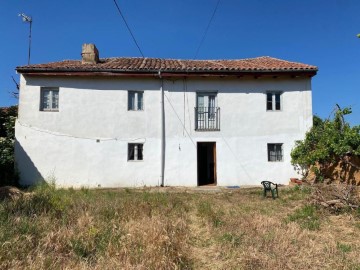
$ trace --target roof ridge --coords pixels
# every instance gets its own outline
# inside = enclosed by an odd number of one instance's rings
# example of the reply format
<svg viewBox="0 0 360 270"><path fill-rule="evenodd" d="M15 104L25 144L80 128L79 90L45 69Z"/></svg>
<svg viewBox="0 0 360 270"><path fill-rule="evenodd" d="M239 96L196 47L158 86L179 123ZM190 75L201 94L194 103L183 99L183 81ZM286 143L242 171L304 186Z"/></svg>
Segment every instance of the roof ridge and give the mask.
<svg viewBox="0 0 360 270"><path fill-rule="evenodd" d="M266 56L263 56L259 57L246 58L230 59L193 59L175 58L168 58L150 57L108 57L100 58L100 60L111 59L150 59L155 60L153 59L164 60L183 61L197 61L201 62L212 61L234 61L245 60L256 59L266 57L272 58L273 57ZM72 60L75 61L82 61L80 60ZM278 58L273 58L276 59Z"/></svg>

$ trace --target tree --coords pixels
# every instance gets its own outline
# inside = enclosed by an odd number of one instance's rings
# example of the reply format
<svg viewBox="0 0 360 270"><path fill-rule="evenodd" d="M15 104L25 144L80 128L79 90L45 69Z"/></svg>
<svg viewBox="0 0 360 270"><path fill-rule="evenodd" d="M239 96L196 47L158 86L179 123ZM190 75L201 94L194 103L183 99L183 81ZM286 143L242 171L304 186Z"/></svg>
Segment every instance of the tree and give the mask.
<svg viewBox="0 0 360 270"><path fill-rule="evenodd" d="M316 116L314 116L313 126L310 131L306 133L305 139L301 141L296 141L295 146L291 153L291 162L300 173L305 177L309 174L309 169L315 165L317 165L318 171L314 172L321 174L322 170L327 167L330 163L342 160L345 162L350 162L344 157L351 155L360 155L360 125L352 127L344 120L344 116L351 113L351 108L346 108L342 109L337 105L338 108L334 114L332 119L323 120Z"/></svg>
<svg viewBox="0 0 360 270"><path fill-rule="evenodd" d="M14 157L15 130L15 122L17 114L17 106L13 106L6 108L0 108L0 185L13 185L17 183L15 168Z"/></svg>

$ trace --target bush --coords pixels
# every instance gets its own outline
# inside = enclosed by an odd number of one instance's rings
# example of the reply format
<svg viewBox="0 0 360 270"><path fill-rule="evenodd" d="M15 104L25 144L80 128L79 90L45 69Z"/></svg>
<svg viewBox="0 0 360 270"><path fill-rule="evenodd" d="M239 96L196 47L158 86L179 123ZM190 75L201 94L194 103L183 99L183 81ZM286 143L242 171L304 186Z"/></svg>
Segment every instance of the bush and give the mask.
<svg viewBox="0 0 360 270"><path fill-rule="evenodd" d="M314 116L314 124L310 131L306 133L306 138L302 141L296 141L295 147L291 153L291 161L295 168L306 177L308 174L311 167L315 165L320 168L315 169L316 180L324 180L323 170L332 162L336 162L340 160L347 162L344 156L351 155L360 155L360 125L352 127L344 120L344 116L351 113L351 108L339 109L335 112L333 119L323 120L316 116Z"/></svg>

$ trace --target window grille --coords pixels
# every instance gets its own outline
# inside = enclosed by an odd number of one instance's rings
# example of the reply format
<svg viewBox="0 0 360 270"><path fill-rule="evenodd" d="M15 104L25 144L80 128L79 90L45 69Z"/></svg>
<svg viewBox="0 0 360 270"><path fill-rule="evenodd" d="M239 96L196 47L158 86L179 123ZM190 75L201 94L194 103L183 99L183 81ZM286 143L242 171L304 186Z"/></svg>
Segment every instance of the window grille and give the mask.
<svg viewBox="0 0 360 270"><path fill-rule="evenodd" d="M278 143L276 144L268 144L268 161L271 162L276 162L283 161L283 144Z"/></svg>

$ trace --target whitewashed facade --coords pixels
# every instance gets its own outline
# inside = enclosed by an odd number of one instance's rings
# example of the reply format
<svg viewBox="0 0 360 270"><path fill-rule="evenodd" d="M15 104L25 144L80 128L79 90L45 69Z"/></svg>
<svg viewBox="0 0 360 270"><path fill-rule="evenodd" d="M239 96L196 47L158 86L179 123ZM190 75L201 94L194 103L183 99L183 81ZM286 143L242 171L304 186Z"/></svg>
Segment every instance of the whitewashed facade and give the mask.
<svg viewBox="0 0 360 270"><path fill-rule="evenodd" d="M290 177L298 177L290 162L290 153L296 140L303 139L312 122L311 76L266 76L256 78L252 76L170 76L137 76L66 76L43 74L32 75L20 70L21 76L20 85L19 114L16 126L16 160L22 185L31 185L40 180L54 179L59 186L74 187L124 187L147 186L194 186L213 183L219 186L231 186L254 185L266 180L287 184ZM198 107L204 103L216 107L216 116L213 109L200 117L216 118L217 128L205 118L206 130L201 130ZM47 110L42 103L46 89L56 89L58 96L54 110ZM270 93L280 94L280 109L275 109L277 97L273 97L270 111L267 100ZM139 94L137 106L131 110L132 90ZM280 147L281 157L269 157L269 151L274 151L274 144ZM162 119L164 119L164 138L162 134ZM136 152L131 144L140 145ZM161 154L163 141L165 146L164 155Z"/></svg>

